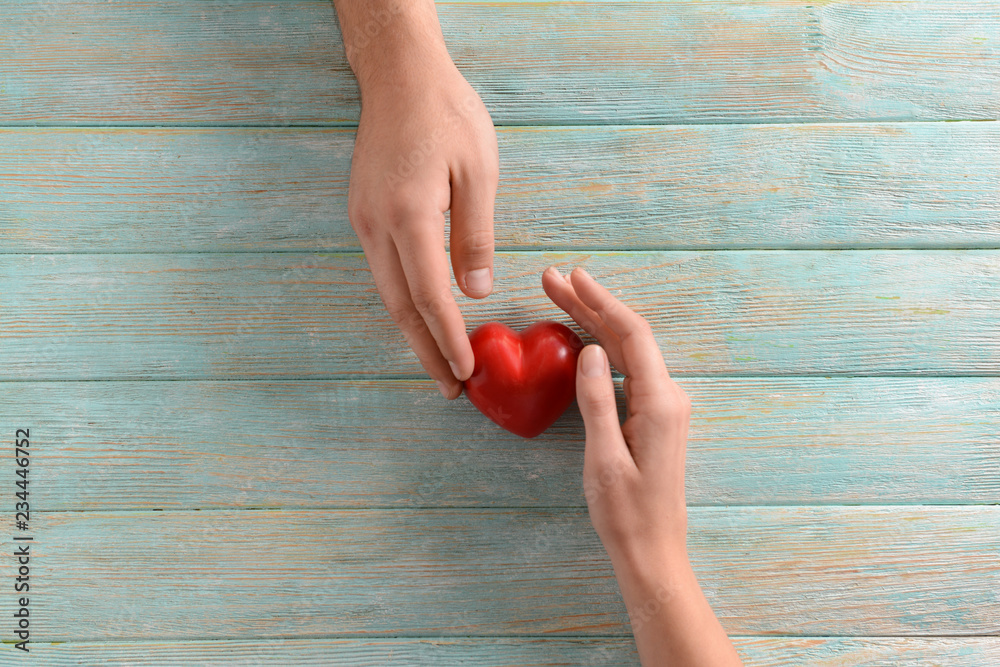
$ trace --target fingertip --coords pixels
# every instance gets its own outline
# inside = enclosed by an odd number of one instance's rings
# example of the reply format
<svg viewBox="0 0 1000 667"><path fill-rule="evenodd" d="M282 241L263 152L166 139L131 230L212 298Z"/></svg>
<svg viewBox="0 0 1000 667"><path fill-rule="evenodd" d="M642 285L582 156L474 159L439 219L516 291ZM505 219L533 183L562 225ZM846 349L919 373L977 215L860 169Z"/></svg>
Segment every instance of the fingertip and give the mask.
<svg viewBox="0 0 1000 667"><path fill-rule="evenodd" d="M448 400L453 400L457 398L461 395L463 387L461 383L457 384L449 383L438 380L436 383L438 389L444 398Z"/></svg>
<svg viewBox="0 0 1000 667"><path fill-rule="evenodd" d="M600 345L592 344L587 346L581 351L580 358L580 369L584 377L593 378L600 378L609 372L608 357L603 349Z"/></svg>
<svg viewBox="0 0 1000 667"><path fill-rule="evenodd" d="M622 445L622 438L614 386L611 376L606 353L601 346L592 344L585 347L580 354L577 381L577 403L585 426L588 456L595 456L603 460L608 453L620 449Z"/></svg>
<svg viewBox="0 0 1000 667"><path fill-rule="evenodd" d="M552 286L561 290L568 286L570 293L575 292L575 288L571 279L572 272L565 274L560 271L557 267L553 266L547 269L543 275L543 286L545 282L544 278L547 276Z"/></svg>
<svg viewBox="0 0 1000 667"><path fill-rule="evenodd" d="M468 335L464 335L461 339L455 341L456 360L448 359L448 363L454 377L458 381L460 388L462 383L470 378L474 371L475 367L475 356Z"/></svg>
<svg viewBox="0 0 1000 667"><path fill-rule="evenodd" d="M549 266L542 274L542 283L543 287L557 280L557 281L562 282L562 275L555 266Z"/></svg>
<svg viewBox="0 0 1000 667"><path fill-rule="evenodd" d="M574 281L574 288L583 303L597 312L605 323L611 325L607 320L607 309L619 305L624 307L630 313L634 312L624 306L610 290L598 282L594 277L581 267L577 267L571 274ZM615 325L610 327L615 330Z"/></svg>
<svg viewBox="0 0 1000 667"><path fill-rule="evenodd" d="M462 287L463 293L472 298L484 298L493 292L493 271L491 267L486 267L467 271L462 278Z"/></svg>
<svg viewBox="0 0 1000 667"><path fill-rule="evenodd" d="M582 267L576 267L571 274L567 276L567 280L583 288L583 292L592 292L596 289L599 292L606 289L587 271Z"/></svg>
<svg viewBox="0 0 1000 667"><path fill-rule="evenodd" d="M589 414L600 414L609 412L609 405L614 402L614 387L610 375L610 367L606 353L600 345L591 344L584 347L578 358L577 389L577 399L586 420Z"/></svg>

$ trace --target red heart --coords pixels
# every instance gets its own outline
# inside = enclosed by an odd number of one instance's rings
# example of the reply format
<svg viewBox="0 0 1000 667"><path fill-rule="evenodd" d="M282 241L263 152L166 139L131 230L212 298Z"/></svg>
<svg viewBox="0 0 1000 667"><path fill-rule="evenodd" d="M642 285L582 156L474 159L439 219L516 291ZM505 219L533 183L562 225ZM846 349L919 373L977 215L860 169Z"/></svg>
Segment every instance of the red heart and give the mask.
<svg viewBox="0 0 1000 667"><path fill-rule="evenodd" d="M472 332L470 339L475 358L475 367L472 376L464 382L466 395L479 410L497 424L509 431L526 438L533 438L545 431L565 410L575 398L577 357L583 346L581 339L568 327L552 321L542 321L532 325L519 334L502 324L495 322L484 324Z"/></svg>

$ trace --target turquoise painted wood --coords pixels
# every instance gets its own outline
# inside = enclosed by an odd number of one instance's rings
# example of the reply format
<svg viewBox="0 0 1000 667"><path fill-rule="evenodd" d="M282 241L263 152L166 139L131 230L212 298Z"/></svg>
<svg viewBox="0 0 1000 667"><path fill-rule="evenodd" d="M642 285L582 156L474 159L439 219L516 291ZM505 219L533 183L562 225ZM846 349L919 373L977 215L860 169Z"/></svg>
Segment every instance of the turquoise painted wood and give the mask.
<svg viewBox="0 0 1000 667"><path fill-rule="evenodd" d="M805 638L799 639L734 637L734 643L749 665L766 665L776 667L795 667L806 664L821 667L887 667L939 665L943 667L994 664L1000 659L1000 638L854 638Z"/></svg>
<svg viewBox="0 0 1000 667"><path fill-rule="evenodd" d="M1000 363L1000 250L958 251L721 251L641 253L504 253L496 256L496 292L487 300L460 299L469 328L496 318L518 328L543 317L570 321L542 292L539 276L548 265L584 266L651 321L670 369L680 374L998 374ZM358 254L196 254L0 255L0 277L6 286L0 319L5 338L0 354L0 374L12 380L203 379L248 379L423 376L422 370L384 309L363 258Z"/></svg>
<svg viewBox="0 0 1000 667"><path fill-rule="evenodd" d="M502 249L936 248L1000 247L1000 122L660 126L656 127L504 128L500 130L501 179L496 208L496 245ZM357 251L361 248L345 214L353 129L18 129L0 129L0 252Z"/></svg>
<svg viewBox="0 0 1000 667"><path fill-rule="evenodd" d="M610 565L585 511L534 509L344 510L275 510L48 512L36 519L37 578L46 583L34 606L47 641L353 636L628 636L627 618ZM1000 571L995 566L1000 543L1000 507L831 506L690 508L688 547L700 583L726 630L734 633L818 636L1000 634ZM0 613L10 617L13 597L0 597ZM0 574L9 579L13 565L5 558Z"/></svg>
<svg viewBox="0 0 1000 667"><path fill-rule="evenodd" d="M29 424L39 446L33 507L43 511L141 509L516 507L586 507L582 493L583 429L575 407L537 440L523 440L493 425L463 398L448 405L429 381L345 381L21 382L0 384L0 425ZM692 505L995 503L1000 496L997 454L997 421L1000 416L1000 378L683 377L680 382L694 404L687 459L687 501Z"/></svg>
<svg viewBox="0 0 1000 667"><path fill-rule="evenodd" d="M611 567L588 519L580 488L584 433L574 408L538 441L519 440L493 426L466 403L440 399L385 314L345 215L348 172L359 102L329 0L0 1L0 433L30 425L35 443L32 490L35 541L32 664L629 665L638 661ZM544 298L537 280L547 264L584 265L651 320L670 369L695 402L687 464L691 556L710 600L748 665L1000 665L1000 316L1000 5L990 0L585 1L438 3L450 51L499 124L502 172L497 204L498 290L487 302L461 301L469 326L497 318L520 327L542 316L567 319ZM0 629L0 665L10 662L9 630ZM0 616L12 614L13 595L0 595ZM13 562L3 557L0 580L10 583ZM12 480L12 458L3 456L0 475Z"/></svg>
<svg viewBox="0 0 1000 667"><path fill-rule="evenodd" d="M660 2L441 3L438 10L451 54L501 124L560 124L1000 119L1000 7L991 0L914 1L862 0L672 1ZM277 125L354 123L358 117L357 88L350 74L331 3L327 0L269 2L241 1L66 2L3 0L5 60L0 65L0 118L4 124Z"/></svg>
<svg viewBox="0 0 1000 667"><path fill-rule="evenodd" d="M39 647L33 664L56 667L93 662L114 665L133 665L148 661L160 664L200 664L229 661L249 666L270 665L311 666L319 664L355 665L362 667L382 667L387 664L432 665L454 664L505 667L515 664L524 667L580 666L615 667L639 662L632 640L621 638L448 638L383 639L235 640L196 641L84 642L50 644ZM749 664L776 667L799 667L804 664L832 667L920 667L930 664L946 667L963 667L973 664L987 665L1000 661L1000 638L875 638L853 639L831 638L768 638L733 636L732 641Z"/></svg>

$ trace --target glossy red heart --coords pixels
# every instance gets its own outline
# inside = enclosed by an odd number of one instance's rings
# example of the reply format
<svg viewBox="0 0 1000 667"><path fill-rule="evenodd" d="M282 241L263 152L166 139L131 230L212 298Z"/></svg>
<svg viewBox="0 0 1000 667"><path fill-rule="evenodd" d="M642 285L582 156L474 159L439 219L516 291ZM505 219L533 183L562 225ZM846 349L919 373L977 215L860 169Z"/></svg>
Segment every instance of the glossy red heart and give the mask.
<svg viewBox="0 0 1000 667"><path fill-rule="evenodd" d="M583 346L581 339L568 327L552 321L540 321L519 333L498 322L485 323L469 335L475 358L474 373L464 384L467 397L481 412L506 430L526 438L533 438L545 431L566 409L575 398L577 358Z"/></svg>

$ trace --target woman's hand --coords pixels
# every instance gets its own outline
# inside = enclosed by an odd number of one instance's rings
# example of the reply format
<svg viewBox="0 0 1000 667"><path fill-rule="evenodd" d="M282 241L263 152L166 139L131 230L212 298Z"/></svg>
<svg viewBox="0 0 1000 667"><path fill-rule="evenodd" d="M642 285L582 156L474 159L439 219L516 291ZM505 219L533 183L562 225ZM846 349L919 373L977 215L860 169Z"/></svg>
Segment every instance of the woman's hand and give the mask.
<svg viewBox="0 0 1000 667"><path fill-rule="evenodd" d="M612 561L633 629L643 665L741 665L740 660L702 593L688 561L686 545L687 518L684 491L684 465L691 404L686 394L670 377L648 322L616 299L581 268L565 279L552 267L543 274L543 286L549 297L602 345L587 345L579 356L577 374L577 400L585 425L584 489L592 522ZM625 376L626 419L620 425L609 361Z"/></svg>
<svg viewBox="0 0 1000 667"><path fill-rule="evenodd" d="M584 489L594 526L613 561L637 565L643 559L686 561L686 510L684 490L684 471L690 402L684 391L670 378L648 322L621 303L582 269L575 269L569 278L563 279L553 267L544 274L543 286L550 298L604 346L590 345L581 352L578 369L577 399L586 427L586 446L584 464ZM625 376L626 421L620 424L614 390L608 360Z"/></svg>

